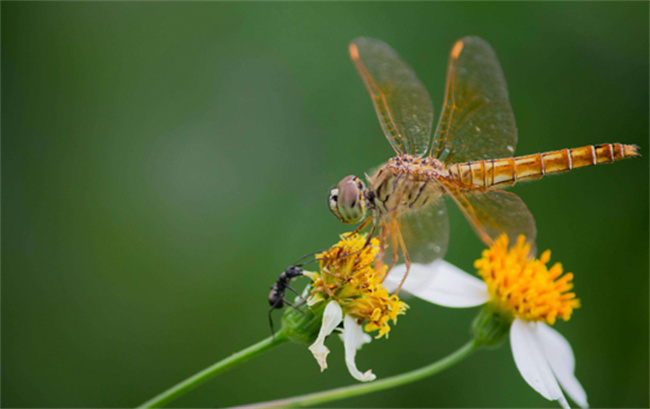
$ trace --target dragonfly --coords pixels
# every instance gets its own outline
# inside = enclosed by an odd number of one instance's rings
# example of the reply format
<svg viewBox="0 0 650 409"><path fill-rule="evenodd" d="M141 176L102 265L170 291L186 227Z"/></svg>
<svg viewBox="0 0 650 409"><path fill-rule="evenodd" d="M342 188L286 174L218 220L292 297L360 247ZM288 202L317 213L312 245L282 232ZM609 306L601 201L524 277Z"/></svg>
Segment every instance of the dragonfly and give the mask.
<svg viewBox="0 0 650 409"><path fill-rule="evenodd" d="M405 280L412 262L426 263L445 256L449 237L449 224L443 196L449 196L460 209L480 239L488 246L503 233L508 235L510 243L516 243L517 236L524 235L531 248L531 257L535 252L536 226L533 216L523 201L516 195L502 189L518 182L541 178L545 175L566 172L573 169L639 156L636 145L610 143L513 157L517 141L517 130L504 75L495 53L487 42L477 37L464 37L453 45L449 59L443 108L436 128L431 139L434 111L428 92L415 73L393 49L381 41L369 38L356 38L349 46L350 56L370 95L383 132L396 154L388 162L366 175L368 186L355 175L346 176L328 193L329 208L340 221L351 224L360 223L357 232L370 225L369 239L376 233L380 242L380 252L376 259L390 261L386 274L396 265L401 251L406 269ZM392 254L385 253L388 246L392 247Z"/></svg>

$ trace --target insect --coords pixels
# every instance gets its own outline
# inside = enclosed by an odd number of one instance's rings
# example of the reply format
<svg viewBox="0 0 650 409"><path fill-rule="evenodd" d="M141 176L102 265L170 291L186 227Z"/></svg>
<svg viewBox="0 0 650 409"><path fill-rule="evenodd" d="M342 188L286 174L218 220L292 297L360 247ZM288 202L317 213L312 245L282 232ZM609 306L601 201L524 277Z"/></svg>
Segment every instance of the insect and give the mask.
<svg viewBox="0 0 650 409"><path fill-rule="evenodd" d="M268 313L270 326L272 334L274 334L274 330L272 318L272 314L273 310L283 308L285 304L291 306L292 308L296 308L294 305L285 299L287 288L300 297L300 294L290 286L291 281L295 278L303 275L303 271L302 267L318 259L314 259L300 264L297 263L308 257L323 251L324 250L319 250L319 251L308 254L297 260L295 264L290 266L282 273L281 273L276 282L272 287L268 297L268 301L271 307Z"/></svg>
<svg viewBox="0 0 650 409"><path fill-rule="evenodd" d="M272 333L274 334L272 315L272 310L284 308L285 303L293 308L293 304L285 300L286 289L288 289L299 295L289 284L295 278L303 275L303 271L301 268L291 265L282 273L281 273L276 282L271 288L268 298L269 303L271 307L268 313L269 317L269 321Z"/></svg>
<svg viewBox="0 0 650 409"><path fill-rule="evenodd" d="M367 176L368 188L359 177L351 175L344 178L329 192L329 209L344 223L361 223L355 231L360 231L370 225L370 237L377 232L380 242L379 263L385 255L390 262L387 272L395 265L401 251L407 270L402 283L406 278L411 262L428 262L443 256L446 251L449 233L448 217L442 196L447 195L456 203L481 240L489 246L501 233L506 233L513 244L519 234L525 235L534 253L536 233L534 218L522 200L514 194L501 189L521 181L537 179L547 174L565 172L575 168L613 162L638 155L637 146L612 143L513 157L517 140L517 130L502 70L494 52L488 43L478 37L465 37L455 43L450 54L442 113L432 139L433 105L426 89L412 70L392 48L380 41L368 38L356 38L349 46L350 55L371 97L383 132L397 155ZM387 246L392 246L392 254L384 254Z"/></svg>

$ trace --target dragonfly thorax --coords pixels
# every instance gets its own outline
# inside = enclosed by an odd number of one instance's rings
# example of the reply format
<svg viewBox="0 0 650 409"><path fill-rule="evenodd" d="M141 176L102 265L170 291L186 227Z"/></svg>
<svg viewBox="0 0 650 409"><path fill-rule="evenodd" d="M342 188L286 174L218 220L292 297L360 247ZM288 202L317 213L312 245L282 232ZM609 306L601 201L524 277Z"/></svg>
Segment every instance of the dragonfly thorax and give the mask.
<svg viewBox="0 0 650 409"><path fill-rule="evenodd" d="M387 163L377 170L373 175L369 176L369 189L372 193L373 201L373 207L382 217L391 214L397 216L405 212L422 207L441 196L443 192L436 180L447 175L449 170L437 159L429 157L421 158L403 154L390 159Z"/></svg>

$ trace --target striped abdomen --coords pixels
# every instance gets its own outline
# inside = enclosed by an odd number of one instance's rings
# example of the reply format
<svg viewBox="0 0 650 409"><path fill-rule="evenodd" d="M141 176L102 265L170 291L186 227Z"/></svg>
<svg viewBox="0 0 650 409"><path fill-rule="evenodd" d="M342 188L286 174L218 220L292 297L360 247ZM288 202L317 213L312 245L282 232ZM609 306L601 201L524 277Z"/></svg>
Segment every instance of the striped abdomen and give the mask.
<svg viewBox="0 0 650 409"><path fill-rule="evenodd" d="M602 163L609 163L630 157L639 156L636 145L627 145L615 143L611 144L591 145L578 148L566 149L511 158L496 159L454 164L448 167L450 177L467 184L485 187L496 186L501 187L513 185L517 182L541 178L543 175L565 172L575 168L590 166Z"/></svg>

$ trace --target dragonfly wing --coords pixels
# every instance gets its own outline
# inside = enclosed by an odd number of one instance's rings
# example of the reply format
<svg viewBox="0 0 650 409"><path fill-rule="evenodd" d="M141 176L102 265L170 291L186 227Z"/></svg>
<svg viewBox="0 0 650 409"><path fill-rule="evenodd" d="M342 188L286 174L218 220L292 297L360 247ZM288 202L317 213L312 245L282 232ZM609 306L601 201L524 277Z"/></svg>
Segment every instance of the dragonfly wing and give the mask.
<svg viewBox="0 0 650 409"><path fill-rule="evenodd" d="M430 155L448 163L454 163L485 159L508 157L513 155L517 140L517 130L513 112L509 101L506 81L495 53L488 43L477 37L465 37L455 43L451 52L448 68L445 98L440 119L433 140L433 144Z"/></svg>
<svg viewBox="0 0 650 409"><path fill-rule="evenodd" d="M349 45L349 51L352 59L369 92L384 133L394 149L399 154L408 154L416 156L423 156L427 151L429 145L433 118L433 106L427 90L417 77L413 71L392 48L380 41L368 38L357 38Z"/></svg>
<svg viewBox="0 0 650 409"><path fill-rule="evenodd" d="M535 243L537 232L534 218L524 202L516 194L493 188L473 188L461 187L453 183L446 181L441 184L457 204L474 229L481 240L487 245L492 245L494 240L504 233L508 235L511 245L515 244L519 235L524 235L527 241L531 246L531 254L535 254Z"/></svg>
<svg viewBox="0 0 650 409"><path fill-rule="evenodd" d="M445 204L443 198L439 198L418 209L408 211L397 218L399 226L400 232L404 240L405 246L412 262L424 264L443 257L446 253L449 239L449 222Z"/></svg>

